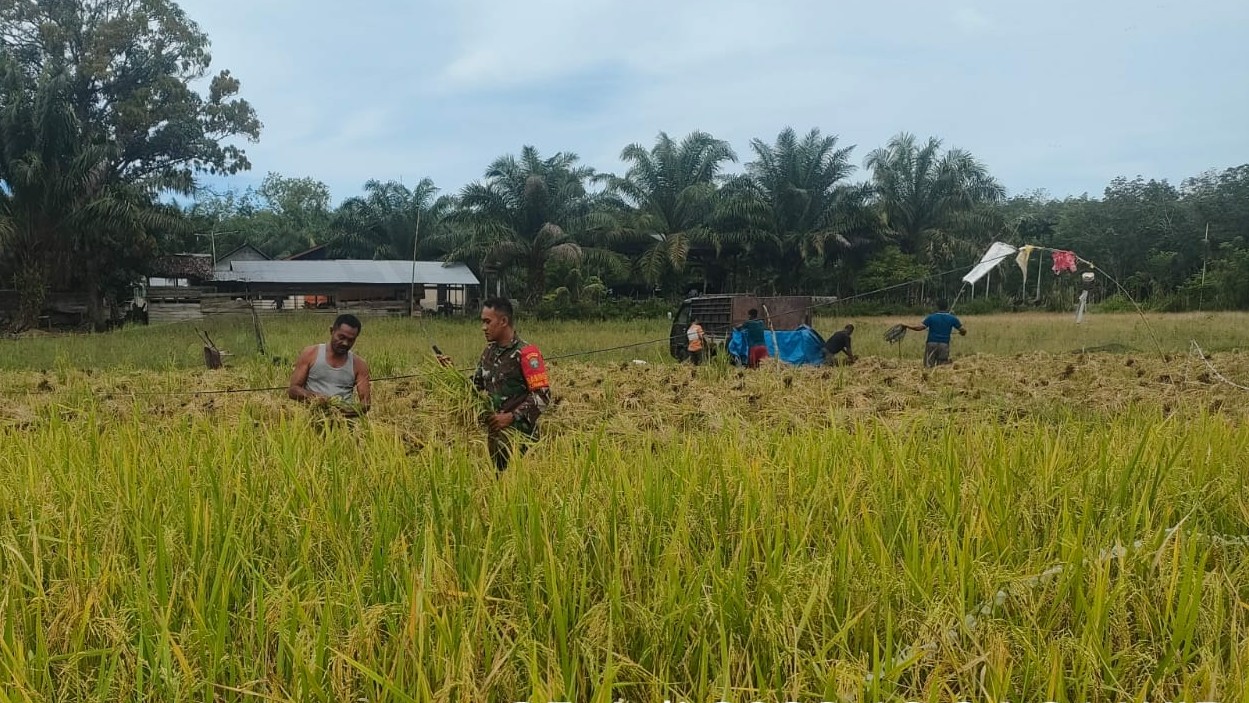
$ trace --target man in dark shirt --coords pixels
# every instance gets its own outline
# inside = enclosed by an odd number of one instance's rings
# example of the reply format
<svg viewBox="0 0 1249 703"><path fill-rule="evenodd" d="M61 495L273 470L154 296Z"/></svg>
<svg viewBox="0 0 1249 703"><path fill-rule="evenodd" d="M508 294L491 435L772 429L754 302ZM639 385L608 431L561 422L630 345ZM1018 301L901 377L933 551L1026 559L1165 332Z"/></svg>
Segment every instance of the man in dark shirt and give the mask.
<svg viewBox="0 0 1249 703"><path fill-rule="evenodd" d="M757 368L761 360L769 356L768 349L766 345L765 329L763 321L758 319L758 310L753 308L748 311L748 320L739 325L737 329L742 330L745 334L748 351L748 368Z"/></svg>
<svg viewBox="0 0 1249 703"><path fill-rule="evenodd" d="M855 356L852 352L851 341L851 336L854 330L854 324L847 324L843 330L840 330L832 334L825 343L826 363L835 364L839 361L836 357L837 354L844 352L846 359L845 363L852 363L857 360Z"/></svg>

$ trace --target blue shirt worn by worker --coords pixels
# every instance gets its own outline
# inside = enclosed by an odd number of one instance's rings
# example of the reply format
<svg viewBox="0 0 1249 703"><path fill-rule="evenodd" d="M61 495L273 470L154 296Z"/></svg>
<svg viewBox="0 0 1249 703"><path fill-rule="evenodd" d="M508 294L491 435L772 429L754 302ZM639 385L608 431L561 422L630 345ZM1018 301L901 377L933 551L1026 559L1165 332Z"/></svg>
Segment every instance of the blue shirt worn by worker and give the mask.
<svg viewBox="0 0 1249 703"><path fill-rule="evenodd" d="M746 340L749 347L762 346L766 345L765 334L765 327L761 320L756 319L745 321L742 326L746 336Z"/></svg>
<svg viewBox="0 0 1249 703"><path fill-rule="evenodd" d="M950 312L936 312L927 316L921 323L928 329L927 343L949 343L951 339L951 332L962 327L960 320Z"/></svg>

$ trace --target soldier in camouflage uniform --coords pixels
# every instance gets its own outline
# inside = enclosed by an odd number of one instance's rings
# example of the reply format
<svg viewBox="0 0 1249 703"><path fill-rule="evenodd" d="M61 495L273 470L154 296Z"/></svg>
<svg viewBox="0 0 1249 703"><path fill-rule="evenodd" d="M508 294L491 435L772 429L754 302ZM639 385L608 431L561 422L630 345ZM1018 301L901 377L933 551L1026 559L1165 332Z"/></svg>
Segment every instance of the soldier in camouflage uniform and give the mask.
<svg viewBox="0 0 1249 703"><path fill-rule="evenodd" d="M486 421L490 453L497 469L502 472L509 463L511 446L504 431L510 427L532 439L537 437L538 419L550 402L550 389L544 360L537 347L527 343L515 334L512 321L514 312L509 301L501 298L493 298L484 302L481 317L483 332L488 343L472 376L473 384L488 395L493 413ZM439 357L445 365L451 362L445 357Z"/></svg>

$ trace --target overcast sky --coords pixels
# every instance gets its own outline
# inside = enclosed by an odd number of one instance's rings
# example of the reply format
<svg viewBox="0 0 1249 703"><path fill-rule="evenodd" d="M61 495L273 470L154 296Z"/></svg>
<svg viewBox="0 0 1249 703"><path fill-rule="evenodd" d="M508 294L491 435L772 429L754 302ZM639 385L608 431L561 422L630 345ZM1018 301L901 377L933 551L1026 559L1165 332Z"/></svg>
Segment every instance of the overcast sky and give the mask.
<svg viewBox="0 0 1249 703"><path fill-rule="evenodd" d="M814 126L852 146L859 179L864 155L902 130L967 149L986 164L1012 194L1041 188L1055 196L1099 194L1118 175L1180 180L1208 169L1249 163L1249 1L1195 0L1186 3L1115 0L838 2L795 0L423 0L182 0L181 4L212 40L213 70L230 69L265 125L259 144L245 144L253 169L247 175L212 184L216 188L255 185L270 171L319 179L330 186L334 203L357 193L368 178L414 180L428 176L446 193L480 177L490 160L532 143L544 155L569 150L599 170L623 172L617 155L628 143L652 144L660 130L678 138L698 128L730 142L743 162L750 160L750 139L772 140L787 124L804 133Z"/></svg>

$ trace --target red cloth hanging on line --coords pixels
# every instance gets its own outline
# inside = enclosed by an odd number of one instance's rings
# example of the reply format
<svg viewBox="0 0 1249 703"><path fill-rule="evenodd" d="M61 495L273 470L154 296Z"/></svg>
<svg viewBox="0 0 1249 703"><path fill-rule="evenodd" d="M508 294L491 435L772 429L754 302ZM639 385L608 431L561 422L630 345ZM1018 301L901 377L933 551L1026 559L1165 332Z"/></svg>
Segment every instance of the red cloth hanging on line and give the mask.
<svg viewBox="0 0 1249 703"><path fill-rule="evenodd" d="M1053 259L1053 265L1052 269L1055 274L1059 274L1065 271L1075 272L1077 269L1076 258L1073 252L1069 251L1055 251L1052 253Z"/></svg>

